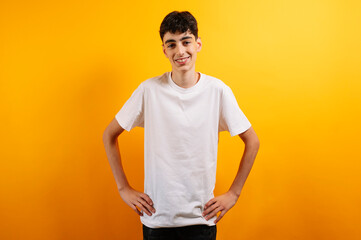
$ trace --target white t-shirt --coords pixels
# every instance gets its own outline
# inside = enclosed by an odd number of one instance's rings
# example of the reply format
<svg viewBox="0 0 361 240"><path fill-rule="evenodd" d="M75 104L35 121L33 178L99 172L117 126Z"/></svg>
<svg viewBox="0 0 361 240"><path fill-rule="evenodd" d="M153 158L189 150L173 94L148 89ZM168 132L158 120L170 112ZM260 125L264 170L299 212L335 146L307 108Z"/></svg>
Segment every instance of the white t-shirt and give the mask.
<svg viewBox="0 0 361 240"><path fill-rule="evenodd" d="M238 135L251 127L250 123L239 107L235 97L230 88L220 80L202 73L198 82L190 88L183 88L175 84L171 77L171 72L167 72L162 75L148 79L140 84L115 117L122 128L128 131L137 126L144 127L144 191L153 201L156 212L149 216L145 213L140 218L141 222L148 227L152 228L169 227L177 227L200 224L213 226L216 216L206 221L202 214L204 206L208 201L214 197L213 191L215 186L217 161L218 140L220 131L229 131L232 136Z"/></svg>

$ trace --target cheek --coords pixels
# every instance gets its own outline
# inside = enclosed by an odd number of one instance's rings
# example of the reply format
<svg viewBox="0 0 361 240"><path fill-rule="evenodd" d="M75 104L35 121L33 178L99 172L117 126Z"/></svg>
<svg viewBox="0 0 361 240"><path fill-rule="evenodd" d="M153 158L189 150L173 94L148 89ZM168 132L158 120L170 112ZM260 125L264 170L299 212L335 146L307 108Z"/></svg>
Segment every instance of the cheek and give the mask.
<svg viewBox="0 0 361 240"><path fill-rule="evenodd" d="M169 52L165 52L165 56L169 59L171 59L171 55L172 56Z"/></svg>

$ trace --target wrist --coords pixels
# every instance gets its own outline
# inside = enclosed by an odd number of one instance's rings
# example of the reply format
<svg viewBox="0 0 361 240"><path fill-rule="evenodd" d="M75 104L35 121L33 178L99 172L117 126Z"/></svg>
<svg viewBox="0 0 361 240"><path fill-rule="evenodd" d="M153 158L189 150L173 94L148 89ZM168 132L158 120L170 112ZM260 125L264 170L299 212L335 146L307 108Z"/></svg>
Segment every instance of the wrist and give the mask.
<svg viewBox="0 0 361 240"><path fill-rule="evenodd" d="M227 192L232 195L236 198L238 199L240 195L240 192L235 191L231 189Z"/></svg>
<svg viewBox="0 0 361 240"><path fill-rule="evenodd" d="M131 188L131 186L129 185L126 185L118 187L118 192L121 192Z"/></svg>

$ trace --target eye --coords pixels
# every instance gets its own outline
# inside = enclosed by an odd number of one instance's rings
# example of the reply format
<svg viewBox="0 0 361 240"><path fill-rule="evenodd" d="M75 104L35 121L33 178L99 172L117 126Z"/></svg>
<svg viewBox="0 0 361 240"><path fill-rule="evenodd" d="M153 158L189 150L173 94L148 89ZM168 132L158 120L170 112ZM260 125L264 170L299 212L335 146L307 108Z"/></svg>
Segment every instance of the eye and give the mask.
<svg viewBox="0 0 361 240"><path fill-rule="evenodd" d="M183 42L187 45L191 43L192 42L187 41Z"/></svg>
<svg viewBox="0 0 361 240"><path fill-rule="evenodd" d="M169 43L168 48L170 48L174 47L175 44L170 44Z"/></svg>

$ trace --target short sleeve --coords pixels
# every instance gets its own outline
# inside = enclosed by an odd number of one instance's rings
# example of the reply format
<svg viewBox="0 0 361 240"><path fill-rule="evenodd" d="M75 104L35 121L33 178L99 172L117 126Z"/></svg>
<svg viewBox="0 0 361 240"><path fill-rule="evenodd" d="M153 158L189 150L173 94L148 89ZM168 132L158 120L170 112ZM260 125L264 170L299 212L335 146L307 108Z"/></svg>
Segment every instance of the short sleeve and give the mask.
<svg viewBox="0 0 361 240"><path fill-rule="evenodd" d="M142 84L140 84L137 89L133 92L131 96L115 116L116 119L121 127L128 131L129 131L135 127L139 126L140 127L144 127L144 88Z"/></svg>
<svg viewBox="0 0 361 240"><path fill-rule="evenodd" d="M234 95L231 89L226 85L223 89L220 106L219 132L224 131L229 131L232 137L233 136L237 135L245 131L251 127L251 124L245 115L240 108Z"/></svg>

